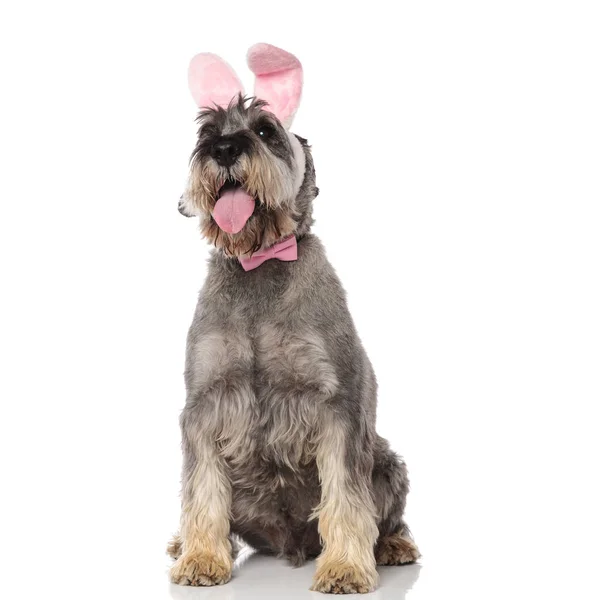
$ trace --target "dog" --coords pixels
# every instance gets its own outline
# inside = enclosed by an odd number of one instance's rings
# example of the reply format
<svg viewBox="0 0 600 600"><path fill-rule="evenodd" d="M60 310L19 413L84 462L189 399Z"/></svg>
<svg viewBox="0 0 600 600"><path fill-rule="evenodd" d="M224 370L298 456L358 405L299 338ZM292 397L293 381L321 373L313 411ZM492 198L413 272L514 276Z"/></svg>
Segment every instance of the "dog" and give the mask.
<svg viewBox="0 0 600 600"><path fill-rule="evenodd" d="M403 517L409 485L405 463L376 432L376 378L349 314L343 287L327 259L321 242L311 233L313 201L318 194L311 151L307 141L289 131L302 89L302 66L294 55L264 43L250 48L247 61L256 78L254 97L245 97L239 79L226 63L213 54L196 55L188 70L191 92L200 108L198 139L190 160L190 177L178 209L187 216L199 216L202 235L215 246L187 340L185 376L187 399L180 418L183 455L181 528L167 549L174 560L170 573L172 583L206 587L230 581L236 541L240 539L260 552L286 557L294 566L316 557L316 572L311 590L328 593L367 593L377 588L377 565L399 565L416 561L420 555Z"/></svg>

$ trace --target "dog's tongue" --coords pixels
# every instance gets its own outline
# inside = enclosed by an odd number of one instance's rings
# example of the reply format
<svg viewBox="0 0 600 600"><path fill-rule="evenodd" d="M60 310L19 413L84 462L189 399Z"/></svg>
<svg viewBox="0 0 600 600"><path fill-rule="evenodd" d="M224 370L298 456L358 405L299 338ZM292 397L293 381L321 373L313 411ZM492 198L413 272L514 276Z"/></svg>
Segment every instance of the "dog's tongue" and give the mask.
<svg viewBox="0 0 600 600"><path fill-rule="evenodd" d="M224 191L217 201L213 210L212 216L220 228L227 233L238 233L244 226L254 211L255 205L255 200L241 188L236 188Z"/></svg>

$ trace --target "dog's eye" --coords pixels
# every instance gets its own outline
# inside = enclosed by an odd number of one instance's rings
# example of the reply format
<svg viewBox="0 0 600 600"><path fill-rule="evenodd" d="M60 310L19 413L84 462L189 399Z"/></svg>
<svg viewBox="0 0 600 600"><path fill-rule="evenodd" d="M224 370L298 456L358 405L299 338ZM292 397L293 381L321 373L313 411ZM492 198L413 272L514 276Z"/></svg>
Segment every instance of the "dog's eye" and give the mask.
<svg viewBox="0 0 600 600"><path fill-rule="evenodd" d="M214 136L217 135L217 131L215 127L211 125L204 125L200 130L200 135L204 137Z"/></svg>
<svg viewBox="0 0 600 600"><path fill-rule="evenodd" d="M273 126L269 124L264 124L257 127L256 132L262 139L267 139L271 137L275 132L275 130Z"/></svg>

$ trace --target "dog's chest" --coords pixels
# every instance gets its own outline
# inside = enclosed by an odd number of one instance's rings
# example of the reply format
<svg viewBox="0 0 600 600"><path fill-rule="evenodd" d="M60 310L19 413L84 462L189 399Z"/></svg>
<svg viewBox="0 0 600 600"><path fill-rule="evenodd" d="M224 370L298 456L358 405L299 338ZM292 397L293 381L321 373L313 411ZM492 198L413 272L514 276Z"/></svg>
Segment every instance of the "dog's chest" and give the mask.
<svg viewBox="0 0 600 600"><path fill-rule="evenodd" d="M309 327L292 328L283 323L260 321L244 324L230 320L226 329L206 333L195 347L195 385L218 395L212 405L219 423L219 436L225 456L235 460L255 454L292 466L312 457L312 442L318 429L318 415L323 403L337 392L338 380L334 366L328 355L325 341L319 333Z"/></svg>
<svg viewBox="0 0 600 600"><path fill-rule="evenodd" d="M257 409L257 433L262 452L271 453L279 460L293 464L310 457L312 453L312 443L318 430L319 415L323 402L334 395L338 386L337 376L333 365L329 358L324 341L318 333L308 328L293 330L283 325L262 323L255 331L254 346L255 375L254 380L254 399Z"/></svg>
<svg viewBox="0 0 600 600"><path fill-rule="evenodd" d="M196 382L201 388L217 390L219 395L215 408L220 425L219 435L227 458L249 457L252 453L291 465L309 459L323 404L337 393L339 384L335 358L328 342L326 324L316 318L320 308L314 301L314 295L303 292L313 284L307 274L300 276L297 270L277 261L267 261L256 273L226 272L203 299L202 319L199 323L194 365Z"/></svg>

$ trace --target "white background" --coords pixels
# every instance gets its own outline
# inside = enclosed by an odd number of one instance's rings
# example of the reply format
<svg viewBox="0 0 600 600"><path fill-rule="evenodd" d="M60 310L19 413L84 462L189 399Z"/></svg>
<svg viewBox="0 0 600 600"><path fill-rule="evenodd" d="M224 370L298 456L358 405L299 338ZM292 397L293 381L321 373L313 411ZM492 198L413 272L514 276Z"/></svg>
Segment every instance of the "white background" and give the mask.
<svg viewBox="0 0 600 600"><path fill-rule="evenodd" d="M413 478L407 517L423 553L422 566L382 569L382 587L371 598L445 598L597 598L600 524L598 487L600 368L600 18L596 2L339 2L52 2L4 2L0 11L0 159L1 363L0 596L6 598L224 599L321 597L307 591L314 564L295 571L273 559L249 559L228 586L208 591L168 585L164 544L177 527L180 458L178 416L184 400L182 375L186 332L204 276L208 249L194 222L176 212L195 135L195 109L185 84L188 60L200 50L225 56L252 90L244 53L253 42L267 41L297 53L305 66L305 93L293 130L312 142L321 194L315 202L316 229L348 291L350 308L380 381L379 430L407 460Z"/></svg>

